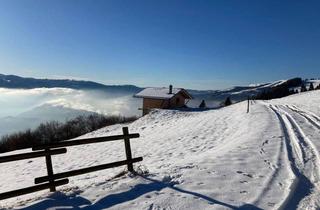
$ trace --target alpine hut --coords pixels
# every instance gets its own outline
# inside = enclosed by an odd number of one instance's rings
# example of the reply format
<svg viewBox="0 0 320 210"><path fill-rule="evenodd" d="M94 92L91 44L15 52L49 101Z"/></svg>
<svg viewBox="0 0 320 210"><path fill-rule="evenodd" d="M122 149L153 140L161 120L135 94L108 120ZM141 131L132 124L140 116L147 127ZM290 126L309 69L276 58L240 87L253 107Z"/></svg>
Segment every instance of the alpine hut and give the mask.
<svg viewBox="0 0 320 210"><path fill-rule="evenodd" d="M149 113L151 109L155 108L164 109L172 109L185 107L186 104L192 97L185 89L181 88L175 88L171 85L170 84L169 88L164 87L158 88L160 87L151 87L143 89L142 91L134 95L134 97L139 98L143 98L143 105L142 109L143 115L145 115Z"/></svg>

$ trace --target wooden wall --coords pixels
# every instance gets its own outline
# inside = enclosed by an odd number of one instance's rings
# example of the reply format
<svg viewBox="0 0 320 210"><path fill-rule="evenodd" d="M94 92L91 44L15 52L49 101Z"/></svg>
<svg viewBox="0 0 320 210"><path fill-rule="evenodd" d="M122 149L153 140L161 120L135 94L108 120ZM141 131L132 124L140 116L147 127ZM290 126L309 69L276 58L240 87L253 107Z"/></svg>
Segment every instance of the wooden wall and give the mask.
<svg viewBox="0 0 320 210"><path fill-rule="evenodd" d="M179 108L185 105L185 97L181 94L177 94L177 95L170 99L171 100L165 99L156 99L144 98L143 101L143 115L148 114L150 111L150 109L157 108L162 109L175 108Z"/></svg>

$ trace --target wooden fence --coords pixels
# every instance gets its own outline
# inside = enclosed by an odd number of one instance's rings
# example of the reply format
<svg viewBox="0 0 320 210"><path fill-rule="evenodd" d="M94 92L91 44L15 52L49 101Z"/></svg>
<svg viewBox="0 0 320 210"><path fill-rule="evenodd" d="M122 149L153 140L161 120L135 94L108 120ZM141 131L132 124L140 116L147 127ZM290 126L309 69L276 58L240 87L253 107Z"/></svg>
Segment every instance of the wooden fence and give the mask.
<svg viewBox="0 0 320 210"><path fill-rule="evenodd" d="M64 141L43 145L35 146L32 148L33 152L19 154L7 156L0 156L0 163L30 159L32 158L45 157L46 163L47 172L47 176L35 178L35 185L33 186L11 191L2 193L0 193L0 200L9 198L34 192L42 190L48 189L52 192L56 191L56 187L59 186L64 185L69 183L68 177L70 177L92 172L106 169L111 168L127 165L128 171L133 172L133 163L138 162L143 160L143 157L133 158L132 157L130 142L130 139L135 138L139 138L139 133L135 133L129 134L128 127L122 127L123 133L122 135L109 136L93 138L76 140ZM126 156L126 160L119 161L95 166L79 169L74 170L55 174L53 170L52 160L51 155L57 155L67 153L67 149L61 147L67 147L88 144L105 142L110 141L115 141L117 140L124 140L125 150Z"/></svg>

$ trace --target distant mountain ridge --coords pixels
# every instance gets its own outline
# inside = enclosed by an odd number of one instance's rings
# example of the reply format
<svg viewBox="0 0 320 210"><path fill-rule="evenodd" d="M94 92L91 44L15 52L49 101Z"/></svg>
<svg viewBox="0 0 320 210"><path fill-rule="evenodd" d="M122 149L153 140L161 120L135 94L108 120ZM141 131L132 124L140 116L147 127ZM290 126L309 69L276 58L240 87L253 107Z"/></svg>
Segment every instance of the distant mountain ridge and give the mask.
<svg viewBox="0 0 320 210"><path fill-rule="evenodd" d="M55 121L64 122L68 120L72 119L80 115L87 115L94 114L94 112L90 112L85 110L80 110L58 106L51 106L47 104L33 108L35 109L26 111L15 116L0 117L0 137L3 135L25 130L26 129L33 129L40 125L41 123L49 121Z"/></svg>
<svg viewBox="0 0 320 210"><path fill-rule="evenodd" d="M141 90L142 88L132 85L106 85L95 82L89 81L74 80L64 79L45 79L27 78L14 75L8 75L0 74L0 87L5 88L17 88L21 89L44 88L54 88L58 87L63 88L80 89L107 90L115 92L130 92L135 93Z"/></svg>
<svg viewBox="0 0 320 210"><path fill-rule="evenodd" d="M14 75L8 75L0 74L0 87L5 88L18 88L22 89L43 88L67 88L83 90L100 90L107 91L118 94L124 94L129 95L137 93L143 89L143 88L132 85L105 85L100 83L89 81L80 80L60 79L45 79L27 78ZM197 90L187 89L193 96L195 100L195 105L199 100L206 99L204 100L222 101L230 96L233 101L238 101L245 100L248 96L252 97L262 93L263 92L272 90L272 89L281 87L286 88L291 88L299 86L304 82L301 78L294 78L286 80L281 80L273 82L255 85L241 86L236 86L228 89L222 90Z"/></svg>
<svg viewBox="0 0 320 210"><path fill-rule="evenodd" d="M268 92L272 90L278 88L289 89L297 87L300 87L301 85L304 81L300 78L293 78L291 79L285 80L281 80L273 82L251 86L253 85L243 86L237 86L224 90L209 90L205 91L189 90L189 91L196 99L213 100L222 101L229 97L235 102L237 101L241 101L247 99L247 97L254 97L264 92Z"/></svg>

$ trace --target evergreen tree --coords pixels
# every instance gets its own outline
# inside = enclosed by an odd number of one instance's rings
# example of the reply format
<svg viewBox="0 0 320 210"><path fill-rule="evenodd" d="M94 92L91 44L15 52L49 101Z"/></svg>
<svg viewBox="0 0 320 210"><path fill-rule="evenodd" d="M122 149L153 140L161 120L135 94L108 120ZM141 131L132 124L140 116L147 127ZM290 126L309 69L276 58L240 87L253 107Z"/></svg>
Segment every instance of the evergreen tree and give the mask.
<svg viewBox="0 0 320 210"><path fill-rule="evenodd" d="M199 108L206 108L207 107L205 101L206 100L202 100L202 101L199 106Z"/></svg>
<svg viewBox="0 0 320 210"><path fill-rule="evenodd" d="M301 89L300 92L304 92L307 91L305 84L304 83L301 85Z"/></svg>
<svg viewBox="0 0 320 210"><path fill-rule="evenodd" d="M314 89L313 83L310 83L309 91L315 90Z"/></svg>
<svg viewBox="0 0 320 210"><path fill-rule="evenodd" d="M295 94L296 93L294 89L290 89L292 90L289 90L289 95Z"/></svg>
<svg viewBox="0 0 320 210"><path fill-rule="evenodd" d="M224 103L225 106L228 106L232 104L230 97L227 97Z"/></svg>

